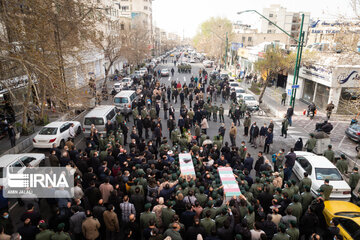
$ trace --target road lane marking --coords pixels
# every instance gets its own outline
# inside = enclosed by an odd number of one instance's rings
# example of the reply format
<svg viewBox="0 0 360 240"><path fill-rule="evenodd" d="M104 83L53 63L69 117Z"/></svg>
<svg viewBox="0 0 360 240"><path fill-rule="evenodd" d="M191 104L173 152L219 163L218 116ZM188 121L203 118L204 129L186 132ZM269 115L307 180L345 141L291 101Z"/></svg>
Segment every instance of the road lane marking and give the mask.
<svg viewBox="0 0 360 240"><path fill-rule="evenodd" d="M184 80L186 83L186 77L184 75Z"/></svg>
<svg viewBox="0 0 360 240"><path fill-rule="evenodd" d="M171 77L169 75L168 81L172 80L171 79Z"/></svg>
<svg viewBox="0 0 360 240"><path fill-rule="evenodd" d="M303 127L304 129L308 129L306 128L311 124L313 120L311 119L308 124Z"/></svg>
<svg viewBox="0 0 360 240"><path fill-rule="evenodd" d="M334 131L339 124L339 121L332 130L333 133Z"/></svg>
<svg viewBox="0 0 360 240"><path fill-rule="evenodd" d="M345 138L345 137L344 135L338 146L338 150L340 148Z"/></svg>

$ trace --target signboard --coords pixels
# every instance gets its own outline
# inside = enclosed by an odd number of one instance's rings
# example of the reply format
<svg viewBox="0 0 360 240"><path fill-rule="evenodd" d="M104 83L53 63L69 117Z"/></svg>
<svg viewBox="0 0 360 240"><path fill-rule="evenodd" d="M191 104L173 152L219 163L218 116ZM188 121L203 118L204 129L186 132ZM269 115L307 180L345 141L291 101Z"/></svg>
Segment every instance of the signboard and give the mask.
<svg viewBox="0 0 360 240"><path fill-rule="evenodd" d="M298 89L299 87L299 85L292 85L293 90L294 89Z"/></svg>
<svg viewBox="0 0 360 240"><path fill-rule="evenodd" d="M226 201L231 200L232 197L235 196L240 196L241 194L238 184L235 178L231 167L221 167L219 168L218 169L219 175L222 183Z"/></svg>
<svg viewBox="0 0 360 240"><path fill-rule="evenodd" d="M292 95L292 90L291 89L287 89L287 95L290 96Z"/></svg>
<svg viewBox="0 0 360 240"><path fill-rule="evenodd" d="M232 51L236 51L240 48L243 48L243 43L240 43L234 42L232 43L231 44L231 49Z"/></svg>
<svg viewBox="0 0 360 240"><path fill-rule="evenodd" d="M181 174L185 176L196 176L195 173L194 167L191 155L190 153L185 153L183 154L179 154L179 162L180 166Z"/></svg>

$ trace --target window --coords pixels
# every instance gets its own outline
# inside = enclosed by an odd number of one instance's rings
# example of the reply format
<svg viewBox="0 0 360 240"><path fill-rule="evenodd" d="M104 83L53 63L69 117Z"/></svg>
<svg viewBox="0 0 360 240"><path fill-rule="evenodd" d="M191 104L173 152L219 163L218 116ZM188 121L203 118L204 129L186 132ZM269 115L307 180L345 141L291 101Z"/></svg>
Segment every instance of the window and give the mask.
<svg viewBox="0 0 360 240"><path fill-rule="evenodd" d="M248 42L252 42L252 37L248 37Z"/></svg>
<svg viewBox="0 0 360 240"><path fill-rule="evenodd" d="M123 23L120 25L120 29L123 30L125 29L125 25Z"/></svg>
<svg viewBox="0 0 360 240"><path fill-rule="evenodd" d="M119 97L114 99L114 103L128 103L128 98L124 97Z"/></svg>
<svg viewBox="0 0 360 240"><path fill-rule="evenodd" d="M129 6L122 6L121 9L122 11L126 11L129 10Z"/></svg>
<svg viewBox="0 0 360 240"><path fill-rule="evenodd" d="M268 35L269 34L273 32L271 30L267 30Z"/></svg>
<svg viewBox="0 0 360 240"><path fill-rule="evenodd" d="M271 12L269 15L270 18L274 16L273 15Z"/></svg>
<svg viewBox="0 0 360 240"><path fill-rule="evenodd" d="M106 115L107 120L112 120L116 114L114 109L112 109L107 115L107 117Z"/></svg>
<svg viewBox="0 0 360 240"><path fill-rule="evenodd" d="M57 128L52 128L44 127L39 133L39 135L56 135L57 131Z"/></svg>
<svg viewBox="0 0 360 240"><path fill-rule="evenodd" d="M84 125L92 125L90 124L99 125L104 125L104 121L103 118L97 118L93 117L95 118L85 118Z"/></svg>
<svg viewBox="0 0 360 240"><path fill-rule="evenodd" d="M360 234L360 229L359 225L350 219L341 218L337 218L337 219L343 228L350 234L353 239L358 239L358 238Z"/></svg>
<svg viewBox="0 0 360 240"><path fill-rule="evenodd" d="M24 156L26 157L23 157L19 160L22 161L24 166L26 166L32 162L32 161L36 160L36 158L30 157Z"/></svg>
<svg viewBox="0 0 360 240"><path fill-rule="evenodd" d="M316 179L319 180L323 180L328 179L331 181L337 181L342 180L342 177L339 172L336 168L315 168Z"/></svg>
<svg viewBox="0 0 360 240"><path fill-rule="evenodd" d="M273 24L270 22L268 22L268 25L271 26Z"/></svg>
<svg viewBox="0 0 360 240"><path fill-rule="evenodd" d="M147 10L149 8L146 6L144 6L144 10Z"/></svg>
<svg viewBox="0 0 360 240"><path fill-rule="evenodd" d="M299 157L295 159L297 160L295 161L298 161L302 168L303 168L310 176L312 171L312 167L311 165L306 158L301 157Z"/></svg>

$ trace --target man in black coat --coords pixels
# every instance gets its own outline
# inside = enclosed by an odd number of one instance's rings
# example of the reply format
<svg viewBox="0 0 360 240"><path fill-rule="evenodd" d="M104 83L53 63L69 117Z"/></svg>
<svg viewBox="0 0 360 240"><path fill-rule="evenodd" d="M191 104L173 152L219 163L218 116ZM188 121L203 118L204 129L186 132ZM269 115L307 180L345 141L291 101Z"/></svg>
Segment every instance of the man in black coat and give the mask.
<svg viewBox="0 0 360 240"><path fill-rule="evenodd" d="M258 154L258 159L255 164L254 168L256 172L256 176L260 177L258 176L262 175L260 173L260 167L263 163L264 165L264 159L263 154L264 153L260 152Z"/></svg>
<svg viewBox="0 0 360 240"><path fill-rule="evenodd" d="M185 235L185 239L192 240L197 240L197 237L199 233L204 239L206 235L205 229L201 226L200 225L200 219L197 217L195 217L194 220L194 225L189 227Z"/></svg>
<svg viewBox="0 0 360 240"><path fill-rule="evenodd" d="M257 148L257 143L258 139L257 141L259 134L259 128L256 124L256 122L254 122L250 129L250 144L251 142L253 147Z"/></svg>

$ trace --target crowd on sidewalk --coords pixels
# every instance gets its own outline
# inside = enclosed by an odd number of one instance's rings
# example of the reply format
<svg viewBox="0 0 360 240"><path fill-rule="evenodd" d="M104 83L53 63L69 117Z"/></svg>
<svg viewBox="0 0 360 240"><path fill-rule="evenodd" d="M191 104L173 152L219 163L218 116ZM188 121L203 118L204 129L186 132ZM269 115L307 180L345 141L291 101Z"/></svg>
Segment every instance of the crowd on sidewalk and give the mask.
<svg viewBox="0 0 360 240"><path fill-rule="evenodd" d="M274 140L273 132L274 126L272 122L259 128L251 119L251 115L247 110L245 103L238 103L232 96L228 81L224 80L220 82L220 91L214 86L210 86L206 70L191 79L189 85L172 82L169 88L157 81L146 81L141 94L132 113L132 117L118 113L115 123L110 121L106 124L106 134L99 133L96 126L92 126L91 135L86 141L86 149L77 149L72 142L68 141L62 150L55 146L51 149L50 162L52 166L71 166L76 168L74 194L73 198L47 199L47 203L53 211L51 219L44 219L40 210L40 199L31 199L24 202L26 209L21 218L23 225L15 232L8 209L3 209L0 219L0 239L27 239L48 240L85 239L89 240L102 239L141 239L150 240L170 239L174 240L223 239L263 240L268 239L280 240L315 239L343 239L339 233L338 222L334 220L328 228L323 215L324 201L328 200L332 190L331 182L326 179L320 189L318 197L314 198L310 191L312 183L307 175L298 183L290 178L296 157L294 149L278 149L272 157L273 164L265 158ZM224 200L224 191L217 169L223 166L228 166L232 168L242 194L229 200ZM179 167L179 155L183 151L191 154L196 174L193 178L182 174ZM229 117L233 120L230 127L225 125L223 104L227 102L231 102ZM218 133L214 136L208 136L209 121L218 122ZM263 146L265 151L259 151L256 157L251 155L246 144L255 148ZM175 109L172 103L176 104L179 97L181 105L180 115L175 114ZM238 127L243 122L243 138L239 138ZM359 178L355 168L353 185L357 185ZM160 117L161 105L163 109L166 125L162 122ZM228 127L231 143L224 141ZM169 137L162 133L165 128L169 130ZM130 120L135 126L129 128Z"/></svg>

